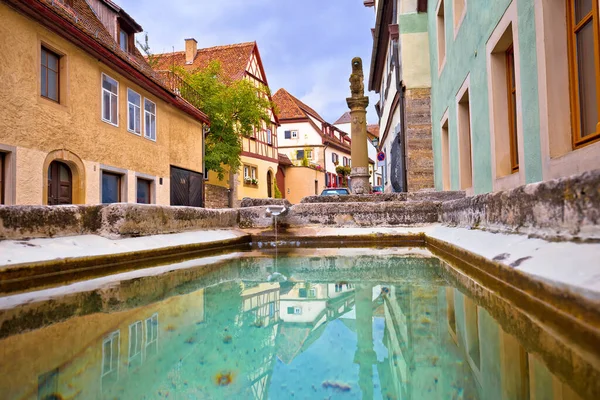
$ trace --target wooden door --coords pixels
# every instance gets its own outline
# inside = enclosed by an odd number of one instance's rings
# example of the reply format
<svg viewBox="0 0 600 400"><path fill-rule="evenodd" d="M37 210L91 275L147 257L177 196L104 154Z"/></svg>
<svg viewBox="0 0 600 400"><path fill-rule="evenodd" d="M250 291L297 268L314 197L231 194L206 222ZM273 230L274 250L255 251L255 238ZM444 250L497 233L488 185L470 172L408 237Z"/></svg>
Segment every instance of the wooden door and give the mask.
<svg viewBox="0 0 600 400"><path fill-rule="evenodd" d="M72 204L72 174L70 168L65 164L58 161L53 161L48 168L48 205Z"/></svg>
<svg viewBox="0 0 600 400"><path fill-rule="evenodd" d="M273 179L271 171L268 171L267 176L267 190L268 198L272 198L273 197L272 193L273 189Z"/></svg>
<svg viewBox="0 0 600 400"><path fill-rule="evenodd" d="M171 166L171 172L170 176L171 182L171 205L178 206L184 206L203 207L203 185L204 183L203 174Z"/></svg>

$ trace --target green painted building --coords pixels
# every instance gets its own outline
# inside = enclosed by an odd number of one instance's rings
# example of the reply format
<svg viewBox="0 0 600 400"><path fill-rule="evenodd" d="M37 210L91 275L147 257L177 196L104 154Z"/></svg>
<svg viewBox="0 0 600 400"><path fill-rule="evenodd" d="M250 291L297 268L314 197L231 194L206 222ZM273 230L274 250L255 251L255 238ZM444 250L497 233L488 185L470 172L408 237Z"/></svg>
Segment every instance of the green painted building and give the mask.
<svg viewBox="0 0 600 400"><path fill-rule="evenodd" d="M431 77L431 110L436 190L466 190L468 195L510 189L529 183L566 176L600 168L600 126L599 122L600 64L598 37L598 0L583 2L571 0L429 0L427 7Z"/></svg>

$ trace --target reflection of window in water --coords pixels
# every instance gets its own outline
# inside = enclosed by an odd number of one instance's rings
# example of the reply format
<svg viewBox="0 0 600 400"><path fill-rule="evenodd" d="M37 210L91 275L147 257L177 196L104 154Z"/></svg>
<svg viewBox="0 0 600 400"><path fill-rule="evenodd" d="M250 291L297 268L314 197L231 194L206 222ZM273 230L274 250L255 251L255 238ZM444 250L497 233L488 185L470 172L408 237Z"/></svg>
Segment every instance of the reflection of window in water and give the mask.
<svg viewBox="0 0 600 400"><path fill-rule="evenodd" d="M143 324L141 320L135 322L129 326L129 356L128 354L129 367L140 365L142 360L142 355L143 331Z"/></svg>
<svg viewBox="0 0 600 400"><path fill-rule="evenodd" d="M47 399L52 398L52 396L58 393L58 380L59 372L58 368L38 376L38 400L43 400Z"/></svg>
<svg viewBox="0 0 600 400"><path fill-rule="evenodd" d="M269 302L269 316L272 317L274 316L275 308L275 304L271 302L270 304Z"/></svg>
<svg viewBox="0 0 600 400"><path fill-rule="evenodd" d="M151 317L146 319L146 355L153 355L157 353L158 347L158 313L154 313Z"/></svg>
<svg viewBox="0 0 600 400"><path fill-rule="evenodd" d="M119 363L118 363L120 351L119 344L120 346L120 330L117 330L106 337L103 342L102 349L102 368L101 372L102 382L102 386L114 384L118 379L118 373Z"/></svg>

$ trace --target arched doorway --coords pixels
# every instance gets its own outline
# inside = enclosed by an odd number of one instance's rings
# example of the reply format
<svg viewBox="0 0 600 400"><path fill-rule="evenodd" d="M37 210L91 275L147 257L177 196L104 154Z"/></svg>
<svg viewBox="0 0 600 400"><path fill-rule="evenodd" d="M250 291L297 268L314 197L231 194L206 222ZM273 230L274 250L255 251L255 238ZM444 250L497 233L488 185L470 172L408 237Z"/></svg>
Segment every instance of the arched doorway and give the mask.
<svg viewBox="0 0 600 400"><path fill-rule="evenodd" d="M72 204L73 183L72 172L68 165L59 161L52 161L48 168L48 190L47 194L48 198L47 204L51 205Z"/></svg>
<svg viewBox="0 0 600 400"><path fill-rule="evenodd" d="M273 196L273 176L271 171L269 170L267 173L267 192L268 198L272 198Z"/></svg>

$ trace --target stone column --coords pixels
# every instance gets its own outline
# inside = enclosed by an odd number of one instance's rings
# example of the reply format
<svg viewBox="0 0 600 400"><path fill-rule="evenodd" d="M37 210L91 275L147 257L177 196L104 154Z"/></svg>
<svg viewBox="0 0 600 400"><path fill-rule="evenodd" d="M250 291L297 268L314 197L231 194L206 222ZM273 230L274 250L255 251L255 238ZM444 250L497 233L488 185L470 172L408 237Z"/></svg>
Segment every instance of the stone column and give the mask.
<svg viewBox="0 0 600 400"><path fill-rule="evenodd" d="M364 95L364 78L361 58L355 57L352 61L352 73L349 80L350 81L351 97L347 99L347 104L350 109L351 121L351 136L352 140L351 149L351 190L352 194L367 194L371 192L368 158L366 109L369 103L369 98Z"/></svg>

